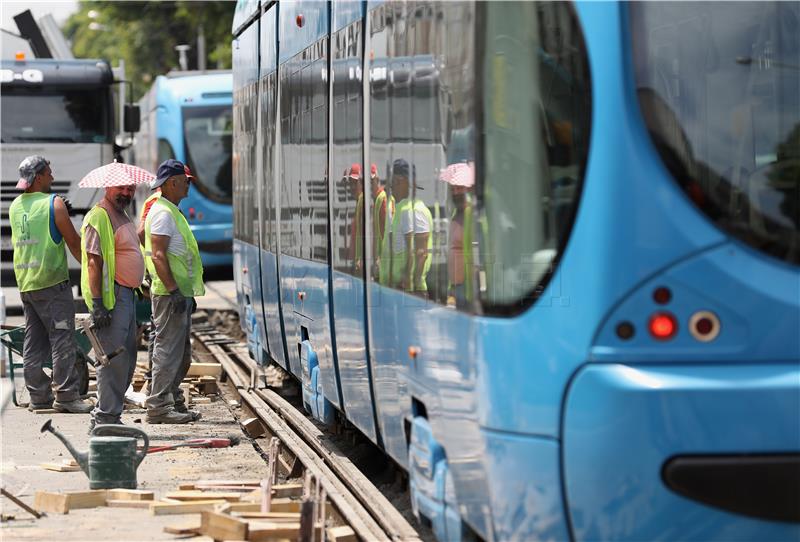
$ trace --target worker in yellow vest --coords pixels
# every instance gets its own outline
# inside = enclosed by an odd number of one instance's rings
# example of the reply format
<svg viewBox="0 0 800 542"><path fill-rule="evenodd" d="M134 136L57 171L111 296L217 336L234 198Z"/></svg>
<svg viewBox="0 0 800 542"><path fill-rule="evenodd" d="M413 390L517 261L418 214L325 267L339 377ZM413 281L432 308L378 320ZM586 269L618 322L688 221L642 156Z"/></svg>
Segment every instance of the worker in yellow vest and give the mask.
<svg viewBox="0 0 800 542"><path fill-rule="evenodd" d="M179 387L191 364L191 313L196 306L194 297L204 295L203 270L197 243L186 219L177 207L180 201L188 195L189 182L182 162L169 158L159 166L156 179L151 184L152 189L161 188L161 195L152 206L145 221L145 258L147 269L151 277L151 299L155 333L153 353L151 391L146 401L148 423L161 423L182 424L199 419L200 413L187 409L183 392Z"/></svg>
<svg viewBox="0 0 800 542"><path fill-rule="evenodd" d="M145 200L140 213L137 234L143 249L145 242L145 222L151 208L154 203L161 195L161 188L157 187L149 197ZM142 391L149 394L152 377L152 360L155 337L155 325L151 314L149 325L148 342L148 368L144 375L145 379L145 385ZM189 167L184 164L184 171L190 184L194 178ZM146 288L143 284L143 289L149 292L150 281L147 274L145 280Z"/></svg>
<svg viewBox="0 0 800 542"><path fill-rule="evenodd" d="M116 184L126 181L120 180L106 186L104 196L85 216L82 227L82 265L81 282L84 299L92 315L97 338L106 352L111 352L123 345L125 350L114 358L111 364L97 368L97 380L98 402L93 412L92 427L96 424L119 424L124 405L124 395L131 382L136 365L137 347L137 328L135 310L136 297L135 292L141 285L144 274L144 261L133 222L126 211L132 202L135 190L134 184Z"/></svg>
<svg viewBox="0 0 800 542"><path fill-rule="evenodd" d="M12 235L14 269L25 316L25 335L23 349L24 378L30 397L29 411L53 408L60 412L87 413L91 411L92 404L79 398L80 374L76 361L77 345L75 339L75 312L70 284L65 244L76 259L80 261L80 239L69 218L67 206L62 198L50 193L54 178L49 161L42 156L34 155L25 158L19 165L20 179L15 188L25 190L12 203L9 209ZM53 371L51 377L44 373L43 366L48 358L52 359ZM52 388L55 383L55 402Z"/></svg>

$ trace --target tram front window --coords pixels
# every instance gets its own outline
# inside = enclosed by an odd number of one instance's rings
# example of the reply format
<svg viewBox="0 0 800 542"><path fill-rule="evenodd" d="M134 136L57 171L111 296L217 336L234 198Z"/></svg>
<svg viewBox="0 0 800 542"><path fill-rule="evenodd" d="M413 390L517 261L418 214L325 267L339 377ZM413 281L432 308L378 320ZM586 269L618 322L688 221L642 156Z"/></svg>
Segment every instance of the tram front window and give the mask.
<svg viewBox="0 0 800 542"><path fill-rule="evenodd" d="M696 206L722 229L758 250L793 264L800 264L800 57L800 4L793 2L638 2L630 5L635 73L640 107L651 136L666 166Z"/></svg>
<svg viewBox="0 0 800 542"><path fill-rule="evenodd" d="M215 106L211 107L188 107L183 110L187 162L196 179L195 184L202 194L210 199L222 203L230 203L232 199L232 138L233 126L231 106Z"/></svg>
<svg viewBox="0 0 800 542"><path fill-rule="evenodd" d="M64 143L112 143L111 116L111 100L108 88L98 89L72 89L20 87L16 88L3 86L1 105L3 122L1 130L3 143L22 143L41 142Z"/></svg>

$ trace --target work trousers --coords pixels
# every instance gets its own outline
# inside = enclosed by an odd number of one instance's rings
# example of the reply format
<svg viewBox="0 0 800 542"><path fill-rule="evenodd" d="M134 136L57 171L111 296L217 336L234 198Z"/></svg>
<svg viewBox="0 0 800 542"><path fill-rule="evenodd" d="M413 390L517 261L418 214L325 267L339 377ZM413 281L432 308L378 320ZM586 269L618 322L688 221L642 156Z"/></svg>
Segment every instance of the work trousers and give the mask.
<svg viewBox="0 0 800 542"><path fill-rule="evenodd" d="M190 342L192 298L185 298L186 306L183 313L174 313L170 301L170 296L152 295L152 313L155 326L155 338L153 344L151 391L146 401L146 405L149 417L160 416L174 410L176 406L180 409L185 405L185 399L179 386L187 374L191 361L191 346Z"/></svg>
<svg viewBox="0 0 800 542"><path fill-rule="evenodd" d="M115 305L111 312L111 324L106 327L96 330L97 337L106 355L110 354L120 346L124 346L125 350L110 360L109 364L105 366L98 365L96 370L97 382L98 402L92 414L96 424L113 424L120 423L120 417L124 407L124 395L132 381L136 365L137 351L137 332L135 308L135 294L133 289L115 284Z"/></svg>
<svg viewBox="0 0 800 542"><path fill-rule="evenodd" d="M25 333L23 351L24 380L33 404L45 404L53 402L53 391L51 387L54 383L56 399L60 402L68 402L79 398L80 374L76 363L77 355L77 344L75 338L75 312L71 289L67 281L39 290L20 292L25 319ZM43 367L50 357L52 361L53 371L51 378L43 371Z"/></svg>

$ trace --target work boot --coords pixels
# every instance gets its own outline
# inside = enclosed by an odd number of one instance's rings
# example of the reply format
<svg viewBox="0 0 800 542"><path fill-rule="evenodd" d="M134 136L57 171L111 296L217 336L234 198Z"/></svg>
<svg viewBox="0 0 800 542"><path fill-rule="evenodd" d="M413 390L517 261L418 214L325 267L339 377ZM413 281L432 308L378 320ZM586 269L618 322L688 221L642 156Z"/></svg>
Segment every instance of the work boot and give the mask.
<svg viewBox="0 0 800 542"><path fill-rule="evenodd" d="M186 414L190 414L192 417L192 421L198 421L202 416L200 412L193 410L188 409L185 404L177 404L174 406L174 410L179 413Z"/></svg>
<svg viewBox="0 0 800 542"><path fill-rule="evenodd" d="M184 424L193 421L193 417L187 413L181 413L173 410L164 414L156 416L152 416L148 415L146 421L151 424Z"/></svg>
<svg viewBox="0 0 800 542"><path fill-rule="evenodd" d="M94 409L94 405L89 400L74 399L76 400L61 402L57 400L53 403L53 407L57 412L66 413L89 413Z"/></svg>
<svg viewBox="0 0 800 542"><path fill-rule="evenodd" d="M27 408L30 412L35 412L35 411L52 409L54 405L52 401L43 403L38 403L30 402Z"/></svg>

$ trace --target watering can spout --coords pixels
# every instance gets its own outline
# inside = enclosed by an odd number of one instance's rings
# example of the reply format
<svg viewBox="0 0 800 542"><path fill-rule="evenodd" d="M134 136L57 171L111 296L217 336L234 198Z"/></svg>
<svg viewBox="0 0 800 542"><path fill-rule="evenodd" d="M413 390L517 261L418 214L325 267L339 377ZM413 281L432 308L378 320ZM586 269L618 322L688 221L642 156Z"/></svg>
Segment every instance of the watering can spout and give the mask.
<svg viewBox="0 0 800 542"><path fill-rule="evenodd" d="M41 429L41 433L48 431L54 434L58 439L62 441L68 450L78 463L83 472L89 477L88 466L88 453L84 452L80 452L74 448L64 435L52 426L52 420L47 420L43 425Z"/></svg>

